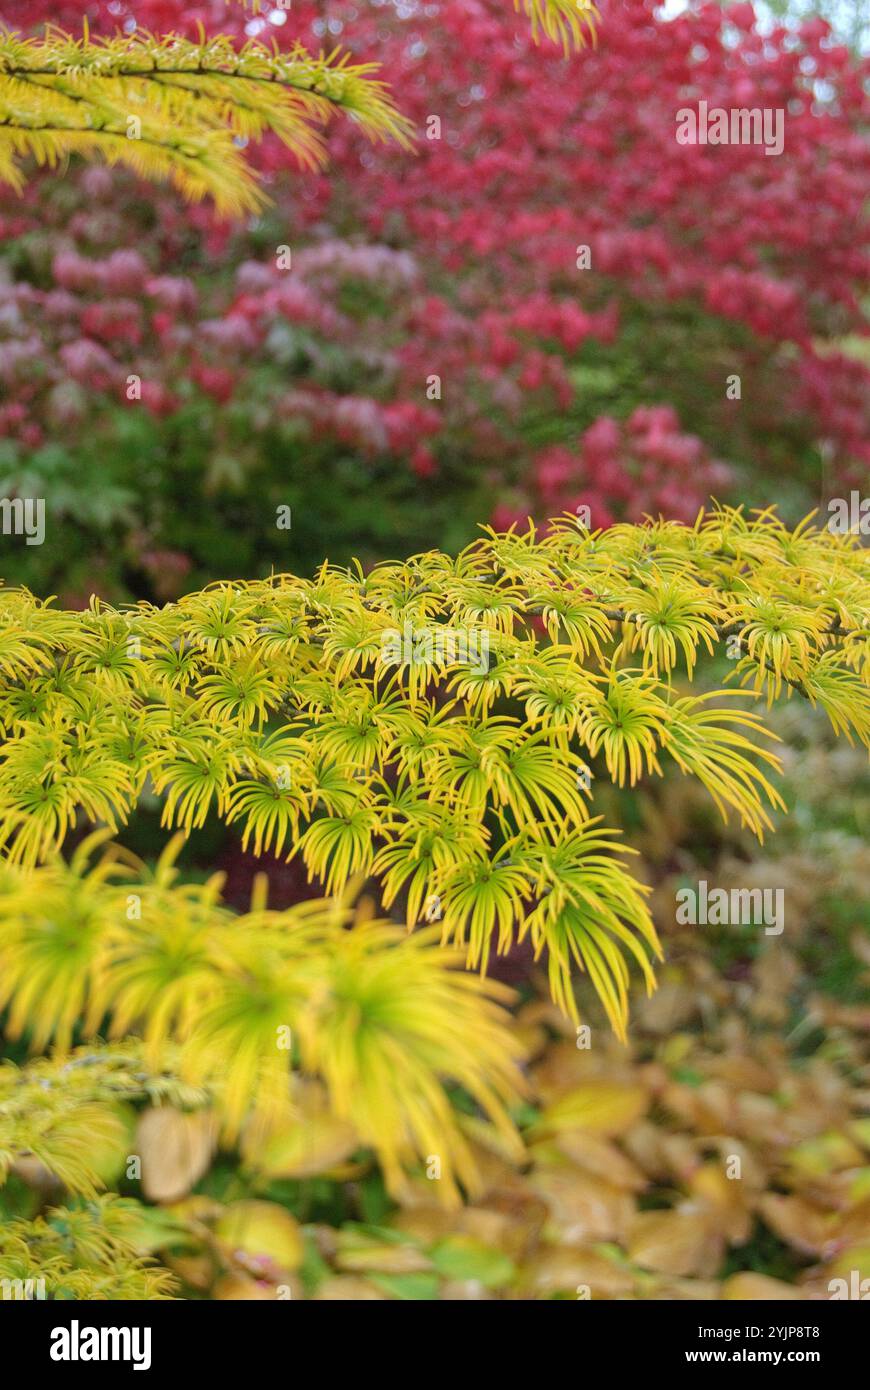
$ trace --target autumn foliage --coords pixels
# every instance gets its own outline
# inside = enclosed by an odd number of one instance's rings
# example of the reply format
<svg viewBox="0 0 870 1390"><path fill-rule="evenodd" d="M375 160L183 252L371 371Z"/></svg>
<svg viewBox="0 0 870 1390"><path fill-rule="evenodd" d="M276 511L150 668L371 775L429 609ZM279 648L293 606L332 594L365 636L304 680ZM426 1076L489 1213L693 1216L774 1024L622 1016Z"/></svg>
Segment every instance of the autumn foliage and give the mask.
<svg viewBox="0 0 870 1390"><path fill-rule="evenodd" d="M22 2L0 42L0 176L18 195L0 218L0 485L7 521L23 496L48 498L51 544L10 550L0 602L0 1277L4 1299L816 1299L867 1274L866 984L866 847L850 796L870 749L870 571L859 531L825 524L828 493L859 484L868 460L862 401L866 72L818 19L761 35L750 5L700 6L669 22L646 0L613 0L598 11L566 0L464 0L424 9L299 2L292 8L116 0L55 10L56 29L35 35L44 8ZM693 101L784 110L787 154L675 141L676 109ZM745 896L773 882L788 901L789 936L768 941L755 921L705 922L703 935L673 911L684 882L709 873ZM246 901L217 862L217 846L251 881Z"/></svg>
<svg viewBox="0 0 870 1390"><path fill-rule="evenodd" d="M323 553L378 559L392 552L391 536L411 551L433 534L450 548L467 542L481 516L500 524L588 505L594 525L660 513L689 521L709 498L770 502L763 478L778 477L777 501L792 518L859 483L866 464L867 369L860 350L868 251L861 216L867 177L865 66L831 40L824 20L760 35L749 5L707 6L666 23L642 0L607 5L595 48L565 58L556 45L532 43L525 18L500 0L446 5L436 16L392 17L384 7L330 8L328 22L303 0L282 25L222 3L192 7L146 0L134 7L139 30L225 28L243 40L347 46L354 62L378 60L416 134L413 149L373 146L346 121L330 125L327 169L300 181L297 155L273 135L245 149L274 205L246 229L164 195L117 198L118 180L94 168L61 191L52 182L7 209L5 231L17 238L0 343L0 373L9 393L0 413L11 477L29 474L32 450L50 448L42 467L63 482L95 467L91 438L114 457L106 507L124 539L124 565L102 552L98 522L78 507L105 592L175 590L216 577L196 528L178 521L179 498L193 488L206 511L235 535L235 571L283 558L249 516L248 480L263 500L295 505L297 553L312 567ZM674 140L676 110L702 99L712 105L784 109L786 151L769 158L758 145L684 146ZM153 487L132 460L170 450L184 476L178 495ZM95 4L88 11L95 35L124 26L126 10ZM350 502L352 530L314 481L326 475ZM37 5L18 7L17 24L43 19ZM22 579L48 588L56 578L24 570ZM293 270L275 264L281 245L293 254ZM372 500L373 488L388 499L390 521ZM26 366L37 352L46 367L36 376ZM740 400L725 395L734 376L741 380ZM209 274L189 273L204 256ZM78 20L61 6L57 23ZM142 379L131 400L129 374Z"/></svg>

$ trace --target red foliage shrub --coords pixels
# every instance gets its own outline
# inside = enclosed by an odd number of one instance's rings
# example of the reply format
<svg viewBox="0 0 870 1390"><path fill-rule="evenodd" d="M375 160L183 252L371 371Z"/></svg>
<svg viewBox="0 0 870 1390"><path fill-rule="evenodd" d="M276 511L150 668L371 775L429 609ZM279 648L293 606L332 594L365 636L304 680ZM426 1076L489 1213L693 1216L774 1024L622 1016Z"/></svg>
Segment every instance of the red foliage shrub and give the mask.
<svg viewBox="0 0 870 1390"><path fill-rule="evenodd" d="M823 454L846 485L870 462L866 425L867 368L830 347L866 328L859 304L869 265L862 211L868 176L866 65L832 41L824 20L758 33L751 5L705 5L667 23L650 0L611 0L603 6L599 47L565 60L555 48L535 47L507 0L417 5L331 4L327 19L310 0L296 0L285 24L214 1L193 6L170 0L114 0L85 7L95 31L131 24L194 33L198 25L313 45L346 43L357 56L378 58L422 134L415 155L370 148L344 123L330 132L331 167L320 177L288 175L288 153L271 139L253 153L278 203L266 225L294 247L293 274L275 271L272 252L239 263L236 234L204 208L184 209L166 193L147 257L123 241L130 233L111 181L100 169L85 174L91 197L56 233L48 288L0 286L0 379L24 409L0 415L0 428L24 440L40 398L25 365L40 336L46 339L54 414L69 418L68 380L123 397L127 372L141 369L144 404L157 411L171 409L179 369L217 402L246 398L250 367L272 359L284 324L347 351L352 382L338 388L308 368L267 400L267 409L361 450L397 454L420 480L432 476L445 456L482 469L508 508L550 510L591 498L600 519L654 510L685 517L730 482L722 457L751 471L796 469L809 484ZM784 151L772 158L760 144L678 144L676 112L704 100L713 108L768 108L784 112ZM191 231L202 238L216 288L206 293L172 268ZM341 302L348 280L382 297L377 340ZM3 220L6 237L30 226L39 192ZM46 19L44 4L19 3L8 19L20 25ZM62 4L49 17L75 28L82 7ZM741 376L743 402L725 405L729 375ZM607 379L588 384L600 361Z"/></svg>

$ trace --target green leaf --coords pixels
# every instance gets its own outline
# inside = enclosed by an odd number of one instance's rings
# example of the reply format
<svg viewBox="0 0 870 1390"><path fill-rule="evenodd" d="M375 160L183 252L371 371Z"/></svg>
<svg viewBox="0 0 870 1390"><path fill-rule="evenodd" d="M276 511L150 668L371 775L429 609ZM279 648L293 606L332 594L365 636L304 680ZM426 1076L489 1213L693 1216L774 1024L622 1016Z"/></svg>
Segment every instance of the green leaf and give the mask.
<svg viewBox="0 0 870 1390"><path fill-rule="evenodd" d="M502 1287L512 1280L516 1272L513 1261L504 1253L490 1248L470 1236L456 1235L442 1241L429 1252L433 1265L443 1277L457 1282L474 1281L489 1287Z"/></svg>

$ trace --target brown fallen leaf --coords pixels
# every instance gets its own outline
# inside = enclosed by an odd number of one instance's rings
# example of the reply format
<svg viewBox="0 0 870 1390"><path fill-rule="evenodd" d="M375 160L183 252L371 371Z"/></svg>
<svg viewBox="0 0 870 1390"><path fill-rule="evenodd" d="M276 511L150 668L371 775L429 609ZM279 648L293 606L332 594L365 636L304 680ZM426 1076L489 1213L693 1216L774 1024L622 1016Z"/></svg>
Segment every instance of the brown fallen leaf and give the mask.
<svg viewBox="0 0 870 1390"><path fill-rule="evenodd" d="M650 1123L645 1122L635 1127L625 1138L623 1143L631 1157L648 1176L658 1182L674 1179L681 1185L689 1180L701 1162L698 1143L692 1136L678 1133L673 1134Z"/></svg>
<svg viewBox="0 0 870 1390"><path fill-rule="evenodd" d="M800 1301L807 1297L799 1288L763 1274L746 1271L731 1275L721 1286L721 1298L727 1301L777 1301L781 1300Z"/></svg>
<svg viewBox="0 0 870 1390"><path fill-rule="evenodd" d="M325 1279L319 1286L313 1297L313 1301L388 1301L388 1295L363 1278L358 1278L349 1276L336 1276Z"/></svg>
<svg viewBox="0 0 870 1390"><path fill-rule="evenodd" d="M635 1074L633 1066L631 1044L627 1049L603 1029L593 1031L594 1046L577 1048L576 1042L568 1040L553 1042L544 1055L530 1070L535 1094L547 1105L556 1101L570 1091L589 1084L632 1084Z"/></svg>
<svg viewBox="0 0 870 1390"><path fill-rule="evenodd" d="M851 1206L836 1217L834 1224L834 1239L845 1246L865 1245L870 1246L870 1196Z"/></svg>
<svg viewBox="0 0 870 1390"><path fill-rule="evenodd" d="M711 1230L700 1206L686 1204L683 1208L667 1211L638 1212L632 1223L628 1243L629 1258L641 1268L676 1275L696 1275L709 1278L716 1273L721 1263L724 1247L722 1236Z"/></svg>
<svg viewBox="0 0 870 1390"><path fill-rule="evenodd" d="M390 1218L390 1228L412 1237L420 1245L429 1246L444 1238L456 1229L457 1213L440 1205L433 1205L426 1206L421 1204L401 1210Z"/></svg>
<svg viewBox="0 0 870 1390"><path fill-rule="evenodd" d="M696 1086L673 1081L665 1088L661 1098L666 1109L683 1123L701 1134L716 1134L736 1129L736 1120L733 1093L722 1082L708 1081Z"/></svg>
<svg viewBox="0 0 870 1390"><path fill-rule="evenodd" d="M528 1180L529 1188L547 1203L549 1210L548 1233L562 1244L583 1244L598 1240L621 1240L627 1231L634 1212L634 1200L624 1189L591 1176L567 1164L563 1167L535 1168Z"/></svg>
<svg viewBox="0 0 870 1390"><path fill-rule="evenodd" d="M650 997L641 999L636 1007L637 1027L654 1035L667 1036L691 1021L698 1013L698 994L683 982L665 981Z"/></svg>
<svg viewBox="0 0 870 1390"><path fill-rule="evenodd" d="M831 1214L797 1196L785 1196L774 1193L766 1193L759 1200L759 1210L768 1226L792 1247L804 1254L823 1254L831 1233Z"/></svg>
<svg viewBox="0 0 870 1390"><path fill-rule="evenodd" d="M339 1269L352 1272L374 1272L388 1274L400 1274L426 1272L432 1269L431 1262L424 1252L411 1244L385 1241L381 1242L363 1237L354 1232L342 1232L339 1237L338 1248L335 1263Z"/></svg>
<svg viewBox="0 0 870 1390"><path fill-rule="evenodd" d="M163 1261L186 1284L192 1288L204 1291L210 1288L214 1277L215 1269L212 1259L206 1254L176 1255L164 1254Z"/></svg>
<svg viewBox="0 0 870 1390"><path fill-rule="evenodd" d="M569 1293L575 1298L596 1300L625 1298L634 1291L636 1281L633 1272L594 1250L580 1247L574 1248L553 1246L544 1249L525 1265L520 1274L520 1287L524 1296L531 1297L540 1294Z"/></svg>
<svg viewBox="0 0 870 1390"><path fill-rule="evenodd" d="M656 1282L642 1290L639 1296L646 1301L697 1301L706 1302L719 1300L719 1285L712 1279L703 1279L680 1278L675 1276L661 1276L656 1278Z"/></svg>
<svg viewBox="0 0 870 1390"><path fill-rule="evenodd" d="M834 1257L822 1265L814 1267L806 1272L802 1280L803 1286L810 1296L818 1298L831 1298L836 1294L839 1300L862 1301L870 1298L870 1241L861 1245L855 1244L838 1250Z"/></svg>
<svg viewBox="0 0 870 1390"><path fill-rule="evenodd" d="M142 1164L142 1190L150 1201L165 1203L176 1201L185 1196L208 1169L216 1147L217 1127L213 1115L207 1111L183 1113L170 1106L148 1108L139 1119L135 1141Z"/></svg>
<svg viewBox="0 0 870 1390"><path fill-rule="evenodd" d="M525 1258L536 1248L548 1216L547 1203L530 1192L511 1188L491 1192L486 1198L486 1210L491 1213L496 1212L506 1218L508 1223L503 1232L501 1249L515 1261ZM460 1218L460 1224L472 1234L471 1230Z"/></svg>
<svg viewBox="0 0 870 1390"><path fill-rule="evenodd" d="M625 1156L615 1144L597 1135L578 1130L571 1130L559 1134L555 1146L558 1151L568 1157L588 1174L602 1178L614 1186L624 1188L628 1191L641 1191L647 1184L647 1177L635 1163Z"/></svg>
<svg viewBox="0 0 870 1390"><path fill-rule="evenodd" d="M730 1245L745 1244L752 1232L754 1220L750 1204L752 1192L746 1188L741 1178L730 1178L724 1166L718 1163L706 1163L691 1177L690 1188L692 1197L706 1206L708 1214L708 1224L725 1238Z"/></svg>
<svg viewBox="0 0 870 1390"><path fill-rule="evenodd" d="M776 1090L779 1084L779 1079L775 1072L750 1056L733 1054L715 1057L710 1060L707 1070L711 1078L721 1081L737 1090L772 1092Z"/></svg>
<svg viewBox="0 0 870 1390"><path fill-rule="evenodd" d="M256 1280L241 1274L233 1273L224 1276L215 1283L210 1297L219 1301L279 1301L284 1299L297 1300L303 1295L301 1282L287 1278L279 1285L263 1280Z"/></svg>

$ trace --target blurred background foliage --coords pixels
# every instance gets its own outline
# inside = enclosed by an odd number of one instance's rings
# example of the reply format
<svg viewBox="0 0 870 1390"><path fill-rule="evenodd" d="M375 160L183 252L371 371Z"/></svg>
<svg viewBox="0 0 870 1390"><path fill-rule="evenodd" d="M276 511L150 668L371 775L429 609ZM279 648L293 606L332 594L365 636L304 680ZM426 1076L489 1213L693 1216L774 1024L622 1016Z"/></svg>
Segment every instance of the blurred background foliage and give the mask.
<svg viewBox="0 0 870 1390"><path fill-rule="evenodd" d="M51 21L76 27L85 12L94 33L226 29L242 38L348 46L355 59L377 58L419 133L415 151L373 148L346 123L329 130L330 165L321 176L301 171L273 136L249 151L274 202L262 215L231 223L159 186L145 189L128 174L79 165L38 178L22 200L7 199L0 225L0 483L5 494L45 495L54 522L49 546L4 546L7 577L80 604L90 592L164 600L219 576L311 571L321 560L376 559L466 543L480 521L542 518L588 504L594 526L656 513L691 519L709 498L778 504L790 521L858 485L867 468L866 230L860 223L868 175L866 61L845 45L853 34L842 11L835 30L815 13L765 11L756 25L749 4L656 7L647 0L608 0L596 50L569 55L532 42L525 17L502 0L462 4L295 3L292 11L154 0L54 6ZM677 146L675 110L697 98L724 105L786 108L786 152L770 159L758 146ZM37 31L45 6L18 2L0 20ZM291 530L274 525L279 506L292 510Z"/></svg>

